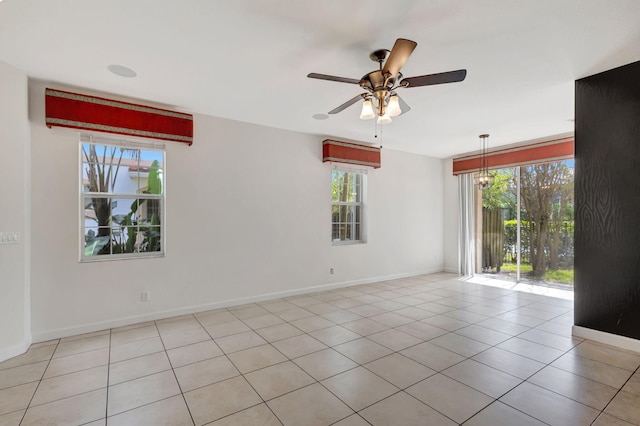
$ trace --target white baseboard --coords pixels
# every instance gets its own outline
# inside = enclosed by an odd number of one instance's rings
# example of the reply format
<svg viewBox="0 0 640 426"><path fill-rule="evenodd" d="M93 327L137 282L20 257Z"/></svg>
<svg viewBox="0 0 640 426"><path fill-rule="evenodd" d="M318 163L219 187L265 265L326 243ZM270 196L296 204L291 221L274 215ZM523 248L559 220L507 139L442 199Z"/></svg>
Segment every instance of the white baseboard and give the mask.
<svg viewBox="0 0 640 426"><path fill-rule="evenodd" d="M572 335L578 337L613 346L623 349L638 352L640 353L640 340L638 340L627 337L592 329L574 325L572 328Z"/></svg>
<svg viewBox="0 0 640 426"><path fill-rule="evenodd" d="M450 267L446 266L443 268L443 272L458 274L459 274L459 272L458 267Z"/></svg>
<svg viewBox="0 0 640 426"><path fill-rule="evenodd" d="M42 331L33 334L33 342L41 342L54 339L82 334L144 322L158 320L183 315L246 304L259 302L304 294L320 292L335 289L417 276L435 273L444 271L441 265L417 272L405 273L373 277L336 283L332 283L260 295L222 301L138 315L74 326Z"/></svg>
<svg viewBox="0 0 640 426"><path fill-rule="evenodd" d="M20 343L4 348L0 349L0 362L7 360L14 357L25 353L29 348L31 344L31 336L26 336L24 341Z"/></svg>

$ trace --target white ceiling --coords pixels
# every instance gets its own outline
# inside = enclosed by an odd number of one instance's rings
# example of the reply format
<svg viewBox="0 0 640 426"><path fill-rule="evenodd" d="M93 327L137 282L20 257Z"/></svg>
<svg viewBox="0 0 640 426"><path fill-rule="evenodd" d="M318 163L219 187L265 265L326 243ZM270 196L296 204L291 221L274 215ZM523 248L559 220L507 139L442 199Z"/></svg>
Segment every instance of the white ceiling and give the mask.
<svg viewBox="0 0 640 426"><path fill-rule="evenodd" d="M322 0L0 0L0 60L25 71L31 77L161 103L173 108L318 135L375 144L373 120L361 121L359 103L324 121L312 119L313 114L325 113L363 91L359 86L305 78L309 71L358 79L378 66L368 58L372 50L392 47L397 37L412 39L419 44L401 72L407 77L466 68L468 72L465 82L398 90L412 110L382 128L382 146L441 158L478 149L480 133L490 133L489 147L573 131L573 80L640 59L640 0L396 0L392 1ZM122 64L138 72L137 78L116 77L106 69L109 64Z"/></svg>

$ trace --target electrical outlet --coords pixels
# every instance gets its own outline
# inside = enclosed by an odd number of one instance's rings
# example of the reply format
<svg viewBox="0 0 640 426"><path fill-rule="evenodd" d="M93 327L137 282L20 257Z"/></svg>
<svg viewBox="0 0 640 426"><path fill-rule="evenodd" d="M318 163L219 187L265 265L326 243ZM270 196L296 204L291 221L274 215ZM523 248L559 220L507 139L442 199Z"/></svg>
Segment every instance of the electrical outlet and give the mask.
<svg viewBox="0 0 640 426"><path fill-rule="evenodd" d="M150 292L148 291L143 291L141 294L141 301L144 302L149 302L150 300Z"/></svg>
<svg viewBox="0 0 640 426"><path fill-rule="evenodd" d="M334 268L330 268L330 274L333 275L334 273Z"/></svg>

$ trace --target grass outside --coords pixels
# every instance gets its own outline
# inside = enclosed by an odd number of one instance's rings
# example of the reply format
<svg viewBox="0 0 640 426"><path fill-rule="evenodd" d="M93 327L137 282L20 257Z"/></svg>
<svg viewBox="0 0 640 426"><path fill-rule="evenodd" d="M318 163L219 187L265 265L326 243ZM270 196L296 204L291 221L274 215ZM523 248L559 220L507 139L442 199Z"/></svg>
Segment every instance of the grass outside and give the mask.
<svg viewBox="0 0 640 426"><path fill-rule="evenodd" d="M550 283L556 283L567 284L572 285L574 281L574 270L572 269L565 270L564 268L559 270L548 270L543 277L544 280ZM500 269L504 272L515 273L517 269L517 265L514 263L504 263ZM524 275L532 273L532 265L528 264L521 264L521 273Z"/></svg>

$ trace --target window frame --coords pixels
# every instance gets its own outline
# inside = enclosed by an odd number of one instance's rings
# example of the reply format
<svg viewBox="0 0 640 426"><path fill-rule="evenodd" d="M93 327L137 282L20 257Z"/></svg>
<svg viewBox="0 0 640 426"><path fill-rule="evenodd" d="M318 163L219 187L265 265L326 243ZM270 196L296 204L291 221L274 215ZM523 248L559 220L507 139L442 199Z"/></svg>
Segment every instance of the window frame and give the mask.
<svg viewBox="0 0 640 426"><path fill-rule="evenodd" d="M336 246L366 244L367 240L366 224L367 224L366 212L367 194L367 181L368 169L354 168L342 165L334 165L331 169L330 179L331 189L333 191L334 177L333 179L334 172L350 173L361 177L360 192L360 200L351 202L347 201L333 201L333 193L331 195L331 219L330 223L331 235L331 245ZM342 222L333 222L333 210L334 206L349 206L359 208L359 222L355 221L355 219L350 222L351 227L355 227L356 223L359 223L359 237L357 240L342 240L333 238L333 226Z"/></svg>
<svg viewBox="0 0 640 426"><path fill-rule="evenodd" d="M94 136L89 134L81 134L78 146L78 174L79 178L78 191L79 229L79 260L82 263L123 260L156 258L165 257L166 253L166 155L165 143L149 140L114 139ZM142 199L159 201L160 219L159 223L160 237L160 250L149 252L115 253L98 255L86 255L85 250L86 244L85 240L87 229L86 202L91 203L93 198L109 198L116 201L121 200L133 201ZM162 159L162 194L146 194L141 192L145 187L138 187L137 191L123 193L119 192L89 192L85 190L85 169L86 159L83 154L83 148L84 144L150 151L155 151L161 153ZM114 226L110 224L110 238L112 238ZM123 175L129 172L123 170L119 170Z"/></svg>

